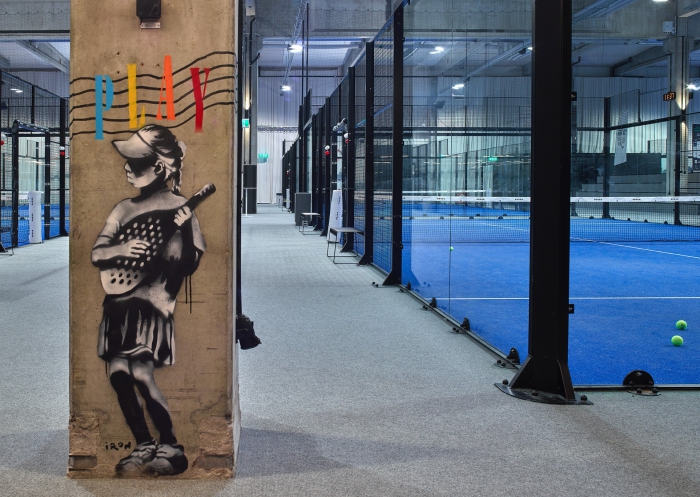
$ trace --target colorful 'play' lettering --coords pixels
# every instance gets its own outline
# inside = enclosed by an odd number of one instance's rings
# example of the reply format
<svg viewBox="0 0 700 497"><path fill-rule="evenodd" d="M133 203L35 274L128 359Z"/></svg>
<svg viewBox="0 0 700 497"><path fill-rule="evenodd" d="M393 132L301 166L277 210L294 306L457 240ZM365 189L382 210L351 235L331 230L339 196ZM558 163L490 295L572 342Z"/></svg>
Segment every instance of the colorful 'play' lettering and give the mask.
<svg viewBox="0 0 700 497"><path fill-rule="evenodd" d="M114 87L112 79L106 75L96 75L95 80L95 119L96 125L95 140L104 140L104 113L112 108L114 97ZM164 60L160 91L157 107L156 120L176 120L172 63L171 55L165 55ZM195 106L195 132L201 132L203 128L204 102L210 68L190 68L191 79ZM140 128L146 125L146 106L142 104L140 115L138 110L137 83L137 64L127 64L129 128ZM204 81L200 79L200 72L204 72ZM162 111L163 104L165 104L165 118Z"/></svg>

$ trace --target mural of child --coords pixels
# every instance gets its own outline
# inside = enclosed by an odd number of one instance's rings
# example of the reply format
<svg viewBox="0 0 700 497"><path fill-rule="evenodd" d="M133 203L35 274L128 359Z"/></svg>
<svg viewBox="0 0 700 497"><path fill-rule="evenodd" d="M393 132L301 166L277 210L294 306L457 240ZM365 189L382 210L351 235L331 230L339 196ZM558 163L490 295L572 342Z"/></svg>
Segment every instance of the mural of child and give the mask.
<svg viewBox="0 0 700 497"><path fill-rule="evenodd" d="M177 295L185 278L195 272L206 247L198 221L186 199L180 194L182 161L187 147L166 128L158 125L147 125L136 132L128 140L111 142L117 151L125 160L126 180L141 192L137 196L120 201L111 212L92 249L92 263L99 268L106 293L98 340L98 355L108 363L109 378L126 421L136 441L136 448L130 455L120 460L115 469L118 475L136 475L144 473L159 475L174 475L184 472L189 465L182 445L178 445L167 400L155 382L154 368L174 364L175 357L174 312ZM158 444L149 431L138 392L143 400L147 411L160 436Z"/></svg>

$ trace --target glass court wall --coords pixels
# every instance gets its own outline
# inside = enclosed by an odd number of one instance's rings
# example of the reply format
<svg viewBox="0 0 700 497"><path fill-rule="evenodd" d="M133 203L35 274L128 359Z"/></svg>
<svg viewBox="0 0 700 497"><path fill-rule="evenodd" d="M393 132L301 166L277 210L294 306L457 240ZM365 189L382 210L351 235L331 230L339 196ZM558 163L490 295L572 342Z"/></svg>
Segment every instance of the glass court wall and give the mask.
<svg viewBox="0 0 700 497"><path fill-rule="evenodd" d="M693 129L700 120L700 107L691 96L700 76L695 38L700 35L698 16L686 16L680 2L638 1L597 12L585 6L573 12L574 39L572 45L573 84L576 100L572 102L570 301L576 308L569 321L570 367L575 383L621 385L625 376L636 369L650 373L657 384L698 384L700 369L692 358L698 343L690 330L677 330L675 322L700 323L700 281L696 276L700 236L700 174L695 167L698 143L693 143ZM686 340L683 346L672 345L671 338L678 334ZM594 31L602 26L612 34L602 37ZM665 30L663 20L672 20Z"/></svg>
<svg viewBox="0 0 700 497"><path fill-rule="evenodd" d="M351 225L360 230L349 248L388 276L399 274L401 284L458 325L468 320L470 334L504 357L515 349L523 360L528 354L532 197L532 117L533 1L522 0L496 4L450 0L420 0L398 6L393 17L369 43L333 97L328 100L330 127L354 109L349 138L354 154L331 132L315 146L337 143L345 160L324 180L318 189L335 188L336 171L343 186L353 173L356 185L344 192L355 208ZM574 2L572 44L570 197L565 215L570 223L570 264L569 367L574 385L621 385L625 376L636 369L650 372L658 384L697 384L700 371L693 358L695 344L692 332L677 330L676 320L700 324L700 284L694 269L700 253L700 100L691 97L700 87L700 51L694 42L700 21L679 14L676 2ZM673 31L663 32L657 19L675 19ZM685 345L675 347L670 340L674 334L683 334ZM354 97L349 99L348 80L354 81Z"/></svg>
<svg viewBox="0 0 700 497"><path fill-rule="evenodd" d="M527 353L529 239L527 232L528 206L515 198L529 196L530 161L531 23L531 1L508 1L508 9L499 12L482 2L421 0L405 6L404 81L403 248L403 283L410 282L413 291L461 323L465 317L469 319L472 331L503 352L515 347L523 354Z"/></svg>

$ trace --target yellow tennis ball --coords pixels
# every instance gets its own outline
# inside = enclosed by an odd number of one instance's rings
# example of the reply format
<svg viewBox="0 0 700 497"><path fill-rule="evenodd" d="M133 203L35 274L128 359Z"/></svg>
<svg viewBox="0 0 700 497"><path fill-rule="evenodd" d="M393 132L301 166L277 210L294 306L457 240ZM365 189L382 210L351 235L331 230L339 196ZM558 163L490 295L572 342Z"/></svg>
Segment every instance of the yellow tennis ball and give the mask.
<svg viewBox="0 0 700 497"><path fill-rule="evenodd" d="M672 344L676 346L680 346L683 345L684 341L682 337L678 335L674 335L671 340Z"/></svg>

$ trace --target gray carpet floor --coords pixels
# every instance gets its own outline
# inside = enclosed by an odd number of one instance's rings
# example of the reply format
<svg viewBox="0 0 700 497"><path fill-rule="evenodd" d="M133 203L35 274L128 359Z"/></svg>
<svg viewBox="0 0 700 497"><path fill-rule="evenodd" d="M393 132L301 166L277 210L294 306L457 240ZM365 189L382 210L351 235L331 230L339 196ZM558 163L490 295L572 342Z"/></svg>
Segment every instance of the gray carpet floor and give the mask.
<svg viewBox="0 0 700 497"><path fill-rule="evenodd" d="M696 496L700 494L700 392L664 391L659 397L642 397L622 392L588 392L591 406L552 406L513 399L493 386L513 373L494 366L494 357L407 295L394 288L375 288L370 284L384 279L374 268L333 264L325 257L326 243L318 235L302 236L293 225L293 216L273 206L259 206L259 213L243 219L243 306L264 344L239 353L242 430L236 479L218 482L117 480L76 481L65 478L68 447L68 240L60 239L18 249L13 257L0 256L0 480L0 495L201 496L225 495L238 496Z"/></svg>

